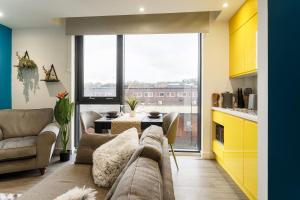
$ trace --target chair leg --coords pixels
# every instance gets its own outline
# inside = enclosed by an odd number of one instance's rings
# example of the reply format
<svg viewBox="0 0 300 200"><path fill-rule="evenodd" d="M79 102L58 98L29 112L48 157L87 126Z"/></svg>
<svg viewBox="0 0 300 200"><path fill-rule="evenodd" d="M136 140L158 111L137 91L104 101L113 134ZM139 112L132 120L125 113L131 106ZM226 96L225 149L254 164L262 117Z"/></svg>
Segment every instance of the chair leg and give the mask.
<svg viewBox="0 0 300 200"><path fill-rule="evenodd" d="M179 169L177 161L173 148L172 144L170 144L171 149L175 162L178 172L179 170Z"/></svg>

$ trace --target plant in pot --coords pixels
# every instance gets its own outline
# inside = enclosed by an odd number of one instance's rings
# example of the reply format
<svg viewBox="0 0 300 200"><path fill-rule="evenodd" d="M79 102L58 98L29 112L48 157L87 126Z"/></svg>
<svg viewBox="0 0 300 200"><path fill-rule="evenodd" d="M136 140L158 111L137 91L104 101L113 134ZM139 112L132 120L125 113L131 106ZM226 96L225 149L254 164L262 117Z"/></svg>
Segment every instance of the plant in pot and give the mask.
<svg viewBox="0 0 300 200"><path fill-rule="evenodd" d="M69 126L73 112L74 108L74 103L71 102L68 96L68 94L65 90L65 92L58 93L57 97L58 99L55 106L54 111L54 115L57 122L60 126L60 136L61 144L63 148L62 152L60 154L60 161L64 162L69 160L70 158L70 153L67 149L67 145L69 141Z"/></svg>
<svg viewBox="0 0 300 200"><path fill-rule="evenodd" d="M132 96L133 97L129 97L126 101L126 102L129 106L131 110L130 113L130 117L135 117L136 113L135 114L135 109L138 103L138 101L136 97Z"/></svg>

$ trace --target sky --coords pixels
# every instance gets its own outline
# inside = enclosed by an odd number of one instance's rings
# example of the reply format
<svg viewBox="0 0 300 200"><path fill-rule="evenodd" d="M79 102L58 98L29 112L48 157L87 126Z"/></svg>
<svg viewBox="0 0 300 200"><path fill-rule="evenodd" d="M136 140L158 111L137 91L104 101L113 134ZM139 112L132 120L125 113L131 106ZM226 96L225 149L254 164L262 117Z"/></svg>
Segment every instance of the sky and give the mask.
<svg viewBox="0 0 300 200"><path fill-rule="evenodd" d="M125 82L129 81L150 82L148 83L161 82L173 82L185 79L197 78L198 72L198 59L199 51L198 44L199 34L154 34L152 35L125 35ZM104 83L111 83L116 81L116 36L105 36L85 36L84 41L84 57L85 73L84 78L86 83L90 82L95 83L99 82Z"/></svg>

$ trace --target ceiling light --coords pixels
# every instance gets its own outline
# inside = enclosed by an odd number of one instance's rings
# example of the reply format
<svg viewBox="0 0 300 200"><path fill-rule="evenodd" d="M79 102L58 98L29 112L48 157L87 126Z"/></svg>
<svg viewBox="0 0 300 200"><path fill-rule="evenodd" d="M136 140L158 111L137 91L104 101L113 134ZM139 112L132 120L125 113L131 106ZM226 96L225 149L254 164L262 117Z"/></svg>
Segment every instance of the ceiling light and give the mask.
<svg viewBox="0 0 300 200"><path fill-rule="evenodd" d="M145 10L145 8L144 7L140 7L139 10L139 12L144 12Z"/></svg>
<svg viewBox="0 0 300 200"><path fill-rule="evenodd" d="M4 14L1 12L0 13L0 17L3 17Z"/></svg>
<svg viewBox="0 0 300 200"><path fill-rule="evenodd" d="M224 3L223 4L223 8L227 8L228 7L228 3L226 2Z"/></svg>

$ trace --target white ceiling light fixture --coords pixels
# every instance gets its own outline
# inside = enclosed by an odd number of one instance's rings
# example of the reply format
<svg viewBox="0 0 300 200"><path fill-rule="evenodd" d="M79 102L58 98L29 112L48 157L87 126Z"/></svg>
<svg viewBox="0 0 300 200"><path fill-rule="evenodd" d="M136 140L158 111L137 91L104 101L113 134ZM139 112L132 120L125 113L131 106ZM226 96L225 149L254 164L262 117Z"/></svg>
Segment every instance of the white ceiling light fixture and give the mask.
<svg viewBox="0 0 300 200"><path fill-rule="evenodd" d="M4 15L1 11L0 13L0 17L3 17Z"/></svg>
<svg viewBox="0 0 300 200"><path fill-rule="evenodd" d="M224 7L222 8L226 8L230 5L226 2L225 3L224 2L222 6Z"/></svg>
<svg viewBox="0 0 300 200"><path fill-rule="evenodd" d="M144 7L140 7L139 10L139 12L143 13L145 10L145 8Z"/></svg>

